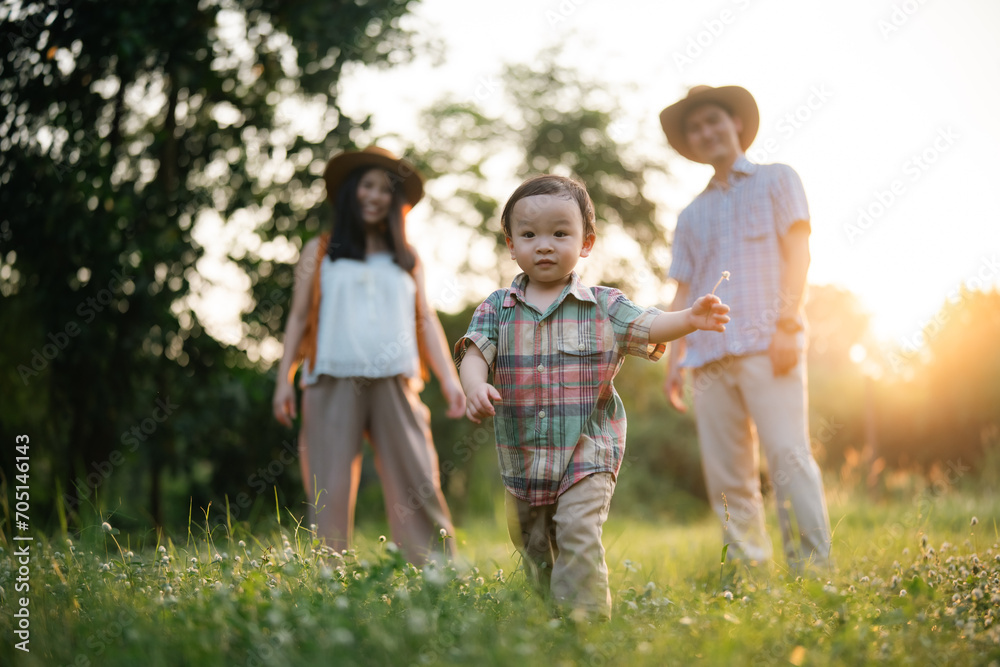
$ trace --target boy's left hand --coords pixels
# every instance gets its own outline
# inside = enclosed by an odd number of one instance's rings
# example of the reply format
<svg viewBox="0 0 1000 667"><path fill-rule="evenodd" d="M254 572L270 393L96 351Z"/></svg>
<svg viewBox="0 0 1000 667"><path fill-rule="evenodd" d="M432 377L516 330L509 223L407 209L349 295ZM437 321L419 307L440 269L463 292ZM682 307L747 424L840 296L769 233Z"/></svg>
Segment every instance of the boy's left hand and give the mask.
<svg viewBox="0 0 1000 667"><path fill-rule="evenodd" d="M730 310L729 306L722 303L718 296L709 294L697 299L690 308L689 320L692 327L701 330L721 332L725 331L725 324L729 322L730 318L727 314Z"/></svg>

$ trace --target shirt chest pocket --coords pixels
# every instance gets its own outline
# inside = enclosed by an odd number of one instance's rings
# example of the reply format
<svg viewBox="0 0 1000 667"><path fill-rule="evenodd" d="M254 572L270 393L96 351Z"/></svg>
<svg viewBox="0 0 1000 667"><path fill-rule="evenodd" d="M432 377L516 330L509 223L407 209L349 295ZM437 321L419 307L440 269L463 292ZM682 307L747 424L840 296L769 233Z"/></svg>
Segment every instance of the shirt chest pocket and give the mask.
<svg viewBox="0 0 1000 667"><path fill-rule="evenodd" d="M586 408L581 411L587 414L597 399L603 375L604 357L604 347L598 337L593 322L579 322L565 327L560 331L556 341L559 359L557 375L555 379L565 405L575 408Z"/></svg>
<svg viewBox="0 0 1000 667"><path fill-rule="evenodd" d="M601 352L594 321L585 321L573 322L562 322L557 333L555 342L557 348L561 354L576 358L576 362L579 363L579 358L589 357Z"/></svg>
<svg viewBox="0 0 1000 667"><path fill-rule="evenodd" d="M747 241L757 242L765 240L774 231L774 212L770 198L758 198L747 203L739 212L741 237Z"/></svg>

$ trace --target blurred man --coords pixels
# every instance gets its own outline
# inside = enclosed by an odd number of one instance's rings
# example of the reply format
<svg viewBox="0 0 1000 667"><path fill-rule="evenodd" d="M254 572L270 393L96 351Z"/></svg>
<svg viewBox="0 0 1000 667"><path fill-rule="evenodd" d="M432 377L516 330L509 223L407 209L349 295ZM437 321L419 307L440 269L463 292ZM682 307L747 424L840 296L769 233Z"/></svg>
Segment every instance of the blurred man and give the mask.
<svg viewBox="0 0 1000 667"><path fill-rule="evenodd" d="M665 390L672 405L681 412L687 411L682 399L684 368L692 368L695 414L708 492L712 506L722 523L729 555L750 565L765 561L773 555L764 520L757 439L765 455L775 491L784 550L790 565L797 570L810 563L828 565L830 556L830 528L820 472L811 453L808 423L802 304L809 261L809 212L801 181L793 169L783 164L757 165L744 156L759 127L759 111L751 94L744 88L696 86L686 97L661 111L660 120L670 145L686 159L713 166L715 174L705 189L680 214L673 243L673 258L669 274L678 284L672 310L687 308L692 294L707 294L726 275L717 292L731 307L732 324L723 335L692 334L671 344Z"/></svg>

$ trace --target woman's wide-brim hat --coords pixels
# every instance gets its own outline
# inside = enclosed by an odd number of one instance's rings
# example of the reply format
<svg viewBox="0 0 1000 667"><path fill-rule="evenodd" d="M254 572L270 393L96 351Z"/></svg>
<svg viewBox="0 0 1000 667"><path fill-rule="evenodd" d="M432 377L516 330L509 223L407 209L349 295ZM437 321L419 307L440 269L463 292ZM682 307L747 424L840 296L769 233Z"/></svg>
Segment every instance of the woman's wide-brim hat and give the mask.
<svg viewBox="0 0 1000 667"><path fill-rule="evenodd" d="M328 197L333 199L344 180L357 168L369 166L380 168L388 172L392 187L402 187L405 201L412 207L422 198L424 179L414 165L385 149L375 146L370 146L358 151L344 151L332 157L327 164L324 173Z"/></svg>
<svg viewBox="0 0 1000 667"><path fill-rule="evenodd" d="M759 129L759 110L753 97L746 89L739 86L714 87L699 85L690 89L686 97L662 110L660 114L660 122L669 144L683 157L696 162L704 162L694 155L688 143L684 125L685 118L690 111L705 104L716 104L729 111L731 115L739 117L742 122L742 130L739 135L741 150L746 151L753 142Z"/></svg>

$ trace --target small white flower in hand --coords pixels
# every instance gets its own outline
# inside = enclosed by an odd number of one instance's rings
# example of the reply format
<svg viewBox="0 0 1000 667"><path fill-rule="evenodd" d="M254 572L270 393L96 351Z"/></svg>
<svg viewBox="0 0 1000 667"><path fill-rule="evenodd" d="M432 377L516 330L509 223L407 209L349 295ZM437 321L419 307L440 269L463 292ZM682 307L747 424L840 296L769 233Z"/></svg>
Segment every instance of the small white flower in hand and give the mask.
<svg viewBox="0 0 1000 667"><path fill-rule="evenodd" d="M716 290L723 281L724 280L728 281L731 275L729 271L723 271L719 280L718 280L710 294L714 295Z"/></svg>

